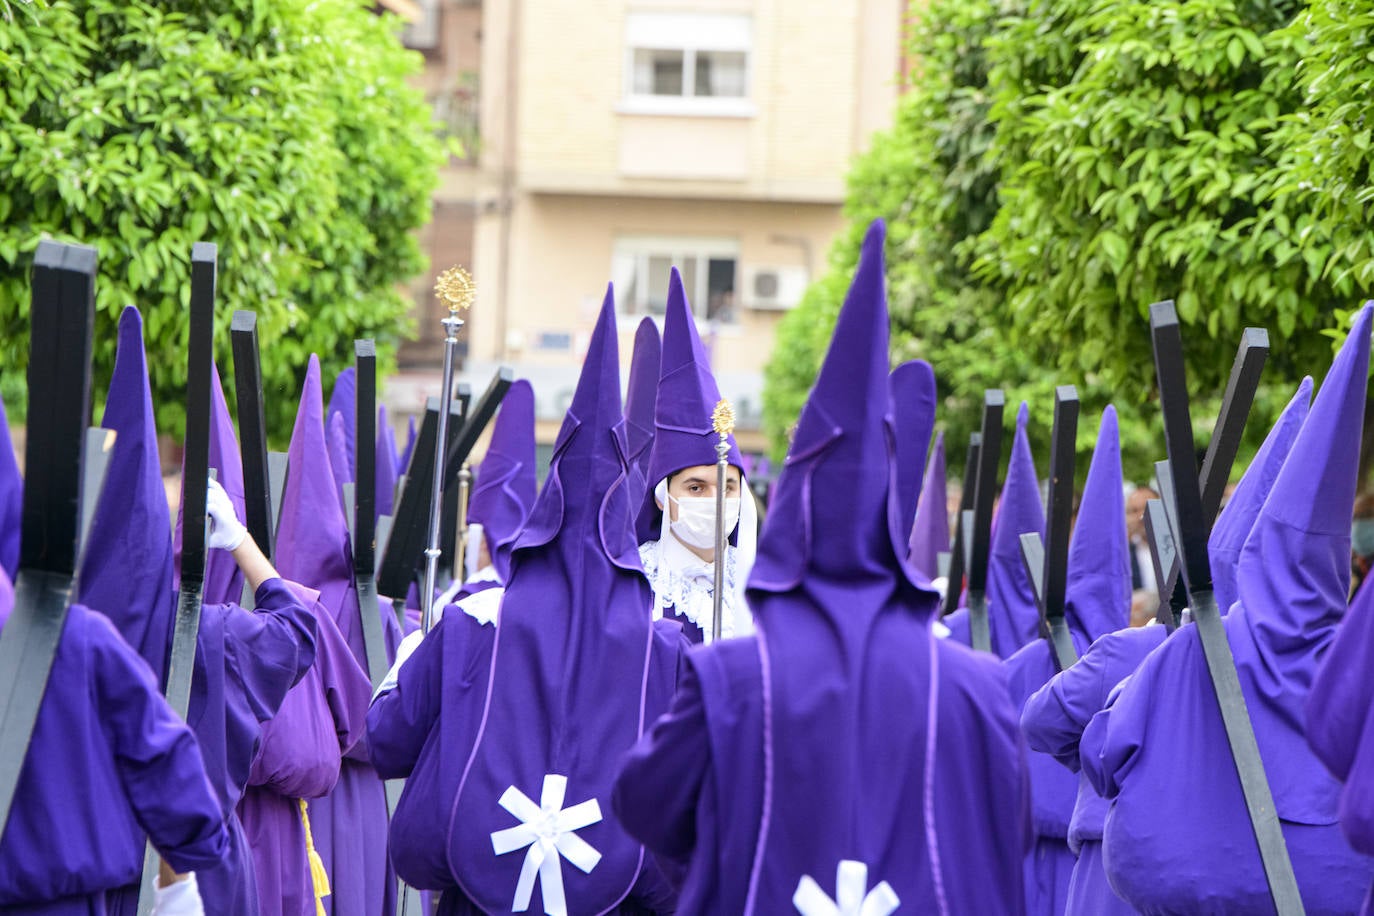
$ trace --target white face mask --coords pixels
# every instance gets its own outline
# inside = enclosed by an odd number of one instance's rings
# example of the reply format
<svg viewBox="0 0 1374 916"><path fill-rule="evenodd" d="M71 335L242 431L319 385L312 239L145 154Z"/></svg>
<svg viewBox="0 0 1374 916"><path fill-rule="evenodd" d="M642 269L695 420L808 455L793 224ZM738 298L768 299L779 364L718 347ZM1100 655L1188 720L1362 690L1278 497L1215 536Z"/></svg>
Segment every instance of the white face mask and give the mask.
<svg viewBox="0 0 1374 916"><path fill-rule="evenodd" d="M669 494L668 498L678 506L678 518L670 523L672 533L686 544L699 549L710 549L715 547L715 517L716 497L688 497L679 499ZM740 509L740 500L737 496L725 499L726 534L727 538L738 524Z"/></svg>

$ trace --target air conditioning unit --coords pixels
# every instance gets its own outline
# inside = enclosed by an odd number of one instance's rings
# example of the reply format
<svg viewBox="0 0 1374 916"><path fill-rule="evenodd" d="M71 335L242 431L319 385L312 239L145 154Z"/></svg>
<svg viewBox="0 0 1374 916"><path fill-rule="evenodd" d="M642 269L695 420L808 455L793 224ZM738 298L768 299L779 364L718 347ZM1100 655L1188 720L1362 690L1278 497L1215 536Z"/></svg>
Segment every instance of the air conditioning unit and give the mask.
<svg viewBox="0 0 1374 916"><path fill-rule="evenodd" d="M438 48L440 36L440 0L411 0L404 4L412 10L406 17L409 21L402 33L403 44L412 50L431 51Z"/></svg>
<svg viewBox="0 0 1374 916"><path fill-rule="evenodd" d="M792 308L799 302L807 286L808 278L806 270L800 267L758 267L746 272L745 300L747 307L758 310L783 310Z"/></svg>

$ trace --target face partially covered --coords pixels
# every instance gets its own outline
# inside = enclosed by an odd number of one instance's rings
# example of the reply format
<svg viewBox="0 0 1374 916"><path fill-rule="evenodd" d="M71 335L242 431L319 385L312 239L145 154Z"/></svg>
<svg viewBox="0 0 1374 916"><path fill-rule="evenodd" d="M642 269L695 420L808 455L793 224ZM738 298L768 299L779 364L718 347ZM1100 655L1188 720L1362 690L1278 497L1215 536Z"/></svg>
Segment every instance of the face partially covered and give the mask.
<svg viewBox="0 0 1374 916"><path fill-rule="evenodd" d="M668 493L674 499L669 501L669 517L671 521L678 521L678 506L675 500L690 498L715 498L717 489L717 468L714 464L686 467L669 478ZM741 475L738 468L731 466L727 468L726 498L739 498ZM658 505L663 508L661 500Z"/></svg>

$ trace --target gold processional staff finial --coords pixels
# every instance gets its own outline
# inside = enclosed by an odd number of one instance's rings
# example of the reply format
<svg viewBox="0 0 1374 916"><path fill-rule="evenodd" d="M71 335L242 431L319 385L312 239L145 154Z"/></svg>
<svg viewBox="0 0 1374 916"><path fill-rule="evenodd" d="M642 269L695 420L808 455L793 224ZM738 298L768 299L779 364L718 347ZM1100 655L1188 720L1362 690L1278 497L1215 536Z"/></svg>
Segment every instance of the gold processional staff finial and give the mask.
<svg viewBox="0 0 1374 916"><path fill-rule="evenodd" d="M451 316L456 317L459 312L470 309L476 297L476 287L472 275L460 265L443 272L438 278L435 287L435 291L440 300L446 305Z"/></svg>
<svg viewBox="0 0 1374 916"><path fill-rule="evenodd" d="M711 418L713 428L723 441L732 433L736 422L735 410L727 399L721 399L713 410Z"/></svg>

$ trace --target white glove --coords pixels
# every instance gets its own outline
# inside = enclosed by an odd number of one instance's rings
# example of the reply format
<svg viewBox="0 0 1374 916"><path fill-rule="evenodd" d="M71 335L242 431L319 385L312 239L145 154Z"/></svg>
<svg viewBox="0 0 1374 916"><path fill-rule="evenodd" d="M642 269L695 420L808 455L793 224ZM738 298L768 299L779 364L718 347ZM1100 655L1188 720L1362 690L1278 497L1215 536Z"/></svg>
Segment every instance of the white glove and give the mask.
<svg viewBox="0 0 1374 916"><path fill-rule="evenodd" d="M396 688L398 684L399 672L402 666L423 640L424 634L421 630L417 630L403 638L397 649L395 662L373 695L372 701Z"/></svg>
<svg viewBox="0 0 1374 916"><path fill-rule="evenodd" d="M207 504L206 511L208 528L206 542L206 549L223 549L231 551L237 548L242 542L247 533L244 525L238 520L232 501L221 485L214 478L207 480Z"/></svg>
<svg viewBox="0 0 1374 916"><path fill-rule="evenodd" d="M175 882L165 887L159 884L155 887L154 916L203 916L204 912L195 874L191 873L186 876L184 880Z"/></svg>

